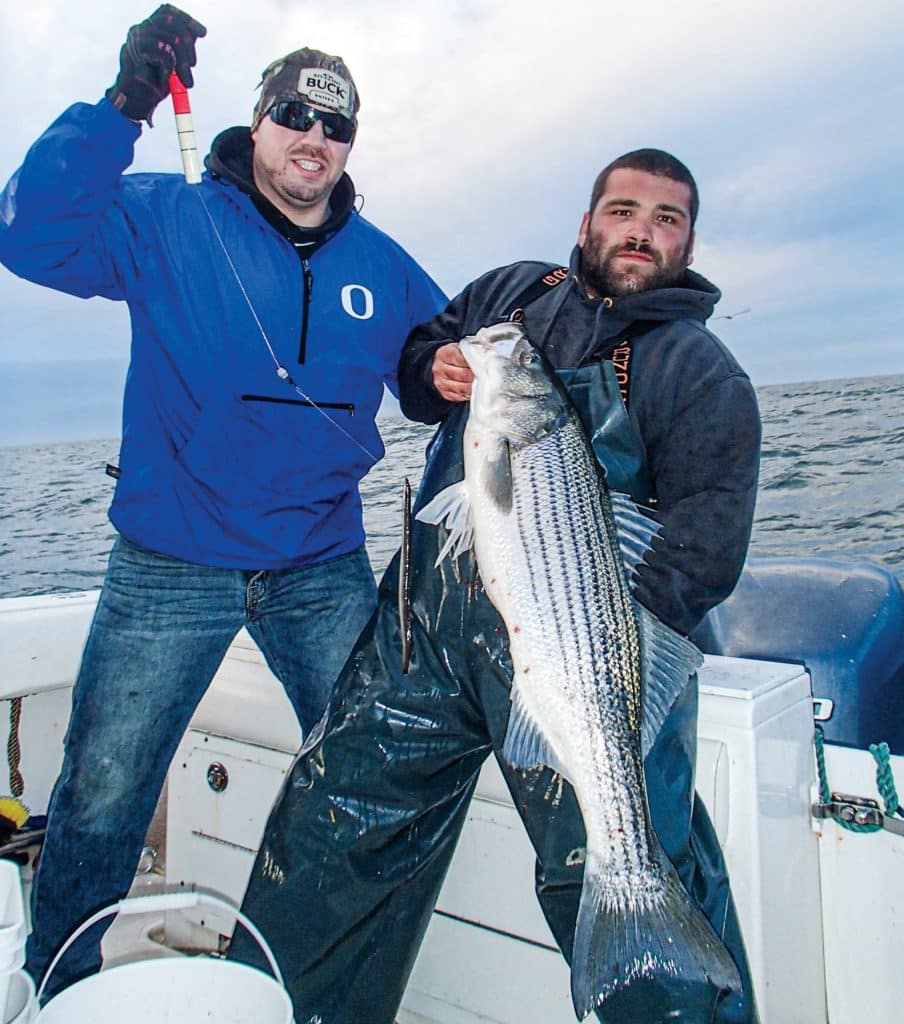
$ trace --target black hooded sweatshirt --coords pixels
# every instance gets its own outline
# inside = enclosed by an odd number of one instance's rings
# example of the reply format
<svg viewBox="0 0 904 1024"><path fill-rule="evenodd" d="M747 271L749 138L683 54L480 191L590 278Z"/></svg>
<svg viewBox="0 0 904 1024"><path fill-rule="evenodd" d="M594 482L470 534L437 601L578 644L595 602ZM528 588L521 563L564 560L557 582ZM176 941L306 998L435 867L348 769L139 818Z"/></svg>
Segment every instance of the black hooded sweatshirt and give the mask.
<svg viewBox="0 0 904 1024"><path fill-rule="evenodd" d="M734 588L746 557L755 506L761 429L755 393L748 378L729 351L704 325L721 295L717 287L688 269L675 286L601 299L589 298L580 278L580 248L575 248L566 279L524 307L524 325L531 340L557 368L577 367L607 358L628 337L632 348L628 412L643 442L656 500L653 516L663 525L635 576L635 596L664 622L686 635ZM430 424L441 420L452 408L432 386L431 369L435 350L451 340L456 341L509 314L514 300L555 266L528 261L491 271L465 288L440 315L411 332L400 359L399 380L402 412L409 418Z"/></svg>

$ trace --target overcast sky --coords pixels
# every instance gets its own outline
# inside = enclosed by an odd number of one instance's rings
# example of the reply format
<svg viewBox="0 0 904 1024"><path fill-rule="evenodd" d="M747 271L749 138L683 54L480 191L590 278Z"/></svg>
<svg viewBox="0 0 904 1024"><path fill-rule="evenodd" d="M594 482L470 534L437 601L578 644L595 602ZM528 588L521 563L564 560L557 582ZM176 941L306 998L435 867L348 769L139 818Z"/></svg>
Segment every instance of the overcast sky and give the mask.
<svg viewBox="0 0 904 1024"><path fill-rule="evenodd" d="M188 10L209 28L199 46L192 102L201 152L224 126L248 123L261 70L271 59L306 44L344 56L363 97L359 134L348 166L369 219L398 239L452 295L484 270L522 258L567 261L595 173L615 155L644 145L668 149L690 166L701 189L695 268L723 289L713 326L758 384L904 372L902 224L904 5L900 0L761 0L728 4L703 0L551 4L528 0L301 3L266 0L192 0ZM99 367L126 366L129 319L120 304L61 296L20 281L0 267L0 441L85 435L77 410L95 408ZM0 16L0 84L5 127L0 142L0 180L9 179L33 139L70 101L96 101L116 75L119 49L129 25L150 14L152 3L32 0L27 4L4 4ZM164 105L138 144L135 170L181 170L171 113ZM53 418L65 392L66 419L59 425Z"/></svg>

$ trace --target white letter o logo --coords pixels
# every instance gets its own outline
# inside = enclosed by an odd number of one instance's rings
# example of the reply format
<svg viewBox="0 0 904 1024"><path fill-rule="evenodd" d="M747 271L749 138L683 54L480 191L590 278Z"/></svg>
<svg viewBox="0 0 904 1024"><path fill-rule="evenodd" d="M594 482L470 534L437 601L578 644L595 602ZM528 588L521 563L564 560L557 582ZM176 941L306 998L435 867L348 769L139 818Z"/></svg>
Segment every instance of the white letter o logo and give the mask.
<svg viewBox="0 0 904 1024"><path fill-rule="evenodd" d="M374 310L373 295L369 289L360 284L351 284L343 287L341 291L341 303L345 312L354 319L365 320L372 318ZM363 297L363 312L357 311L354 307L352 299L354 292L359 292Z"/></svg>

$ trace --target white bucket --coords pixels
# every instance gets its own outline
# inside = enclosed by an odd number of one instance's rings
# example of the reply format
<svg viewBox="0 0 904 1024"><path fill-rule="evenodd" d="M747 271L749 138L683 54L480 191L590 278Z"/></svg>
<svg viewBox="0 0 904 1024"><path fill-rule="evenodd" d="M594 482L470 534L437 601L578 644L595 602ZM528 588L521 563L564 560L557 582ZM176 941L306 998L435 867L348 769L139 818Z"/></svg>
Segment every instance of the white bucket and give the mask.
<svg viewBox="0 0 904 1024"><path fill-rule="evenodd" d="M20 871L18 865L10 861L0 859L0 1012L6 1006L12 977L24 965L24 952L27 933L27 928L25 920ZM5 1018L2 1024L8 1024Z"/></svg>
<svg viewBox="0 0 904 1024"><path fill-rule="evenodd" d="M3 1024L32 1024L37 1013L37 1007L34 984L30 976L24 971L18 970L10 976L4 1011L1 1017Z"/></svg>
<svg viewBox="0 0 904 1024"><path fill-rule="evenodd" d="M48 968L38 993L39 1000L51 973L69 946L94 923L111 914L138 914L210 904L229 910L262 947L274 976L244 964L199 956L146 959L120 965L79 981L52 998L37 1015L37 1024L166 1024L250 1024L294 1024L292 1005L273 955L259 931L235 906L216 896L197 891L129 898L91 916L67 941Z"/></svg>

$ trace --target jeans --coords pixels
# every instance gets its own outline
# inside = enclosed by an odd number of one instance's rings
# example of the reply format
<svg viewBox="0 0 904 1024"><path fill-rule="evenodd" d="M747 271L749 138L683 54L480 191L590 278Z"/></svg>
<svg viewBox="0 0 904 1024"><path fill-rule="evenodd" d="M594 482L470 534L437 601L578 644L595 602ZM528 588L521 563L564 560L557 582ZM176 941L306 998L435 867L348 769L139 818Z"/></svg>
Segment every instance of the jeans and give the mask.
<svg viewBox="0 0 904 1024"><path fill-rule="evenodd" d="M376 587L365 549L307 567L258 572L197 566L147 551L119 538L115 543L76 682L62 768L50 801L47 832L32 890L33 932L27 943L27 969L37 981L53 955L83 919L127 894L170 762L192 716L236 633L244 625L261 649L272 671L284 684L305 735L319 721L343 663L376 604ZM69 951L53 972L47 996L99 968L99 942L109 920L90 929Z"/></svg>

